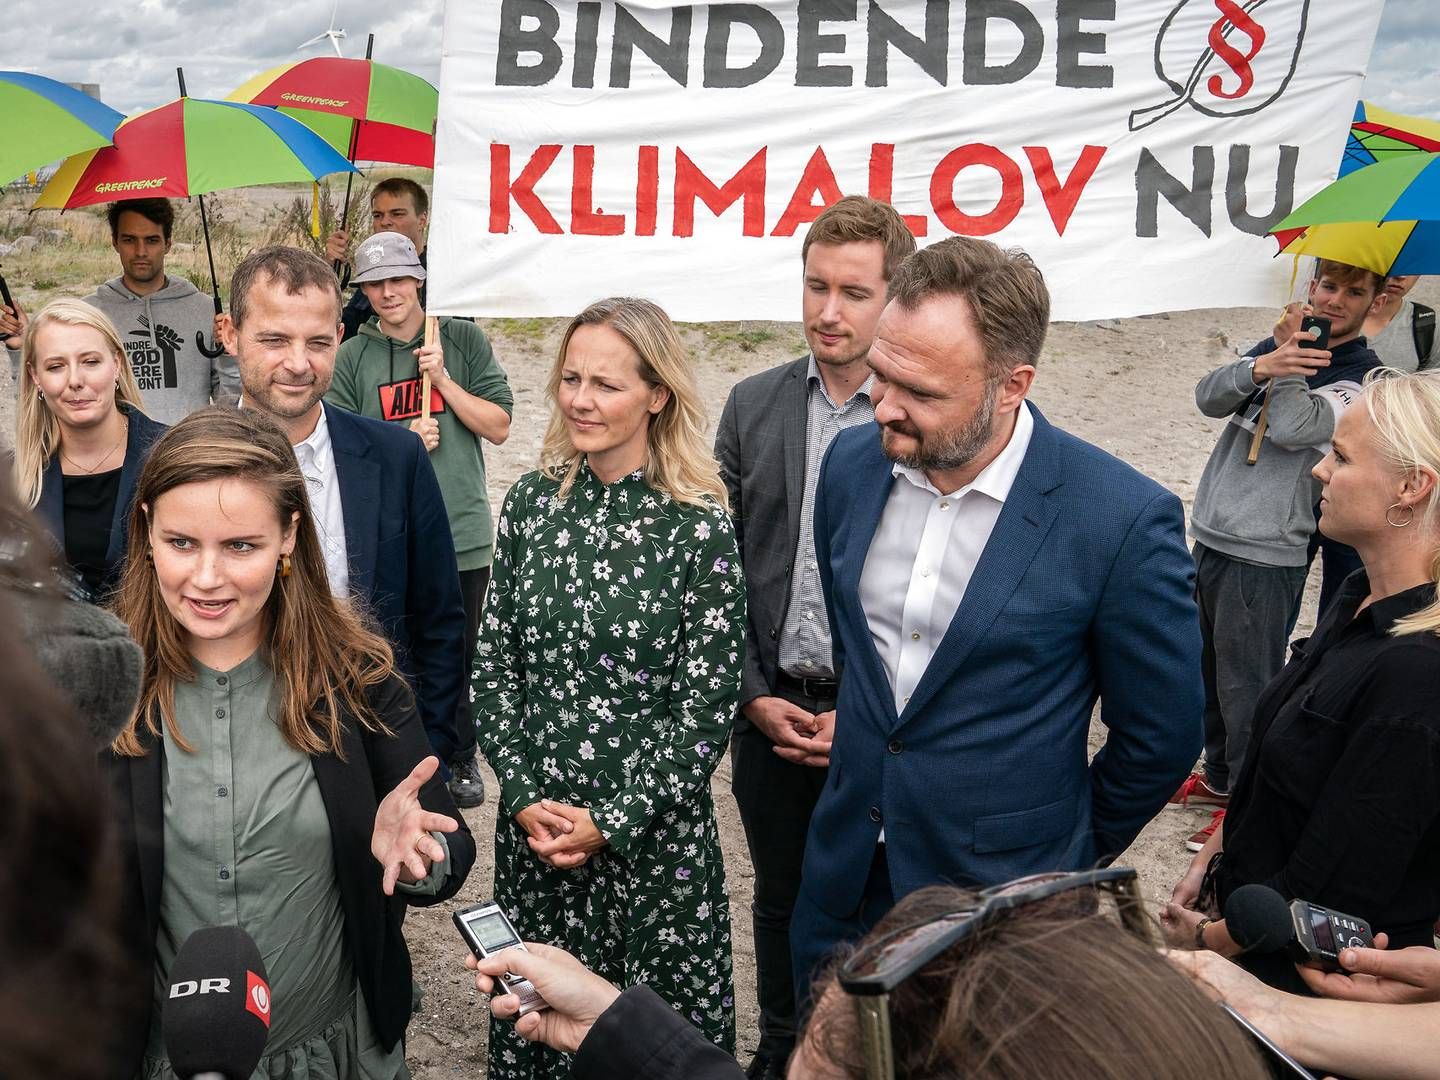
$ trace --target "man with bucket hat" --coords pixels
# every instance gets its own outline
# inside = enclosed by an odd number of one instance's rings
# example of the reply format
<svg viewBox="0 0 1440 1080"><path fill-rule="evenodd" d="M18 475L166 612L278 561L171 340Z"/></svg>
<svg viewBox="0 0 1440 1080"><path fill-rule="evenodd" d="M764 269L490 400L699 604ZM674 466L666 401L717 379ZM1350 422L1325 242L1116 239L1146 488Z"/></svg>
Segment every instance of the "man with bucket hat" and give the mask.
<svg viewBox="0 0 1440 1080"><path fill-rule="evenodd" d="M514 395L483 331L468 320L443 318L432 343L425 344L425 315L419 292L427 274L412 239L398 232L378 232L359 245L353 278L375 312L340 348L327 401L361 415L408 426L424 442L439 482L455 544L466 616L464 683L474 650L482 601L489 577L493 545L493 526L487 491L482 439L498 445L508 437ZM459 750L450 762L452 795L460 807L479 806L485 794L475 757L475 740L467 693L462 691L456 719ZM422 397L425 374L431 378L428 415Z"/></svg>

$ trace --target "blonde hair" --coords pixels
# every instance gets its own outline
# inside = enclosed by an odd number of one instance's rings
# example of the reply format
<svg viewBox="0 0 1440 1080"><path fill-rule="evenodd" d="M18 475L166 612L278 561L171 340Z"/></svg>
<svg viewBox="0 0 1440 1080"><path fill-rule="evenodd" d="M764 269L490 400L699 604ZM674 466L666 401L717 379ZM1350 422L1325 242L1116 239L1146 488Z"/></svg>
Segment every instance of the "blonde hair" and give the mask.
<svg viewBox="0 0 1440 1080"><path fill-rule="evenodd" d="M1402 476L1413 479L1426 472L1440 486L1440 370L1405 374L1394 369L1382 368L1369 372L1362 397L1374 429L1373 442L1380 455ZM1433 546L1430 574L1440 590L1440 491L1433 487L1423 505L1415 504L1415 522L1420 533L1429 537ZM1427 607L1394 623L1393 634L1440 633L1440 594Z"/></svg>
<svg viewBox="0 0 1440 1080"><path fill-rule="evenodd" d="M577 475L583 454L575 449L558 402L558 387L571 338L581 326L605 325L622 336L639 356L639 376L652 387L665 387L670 394L660 411L649 419L644 477L647 485L679 502L728 509L728 497L711 446L705 437L706 417L684 348L668 315L657 305L645 299L618 297L596 301L575 317L566 329L546 387L553 408L541 449L541 473L561 483L560 498L567 497Z"/></svg>
<svg viewBox="0 0 1440 1080"><path fill-rule="evenodd" d="M138 713L111 744L121 756L144 756L138 732L141 725L153 736L160 736L157 714L180 748L191 749L179 730L174 711L174 685L196 677L184 630L163 601L150 552L147 507L176 486L231 478L255 484L270 497L282 526L298 512L296 539L289 576L277 574L264 610L269 623L266 646L280 699L276 723L289 746L309 756L332 752L341 757L342 714L349 711L367 730L389 732L368 703L366 690L396 676L391 648L384 638L367 627L349 605L333 598L308 499L306 483L289 441L269 418L255 410L207 407L181 420L156 442L141 473L131 511L124 573L112 605L145 653Z"/></svg>
<svg viewBox="0 0 1440 1080"><path fill-rule="evenodd" d="M20 380L17 393L14 474L17 497L28 510L38 505L45 470L59 448L61 428L50 407L41 400L31 369L36 360L37 338L41 330L52 324L89 327L100 333L116 360L118 369L115 402L143 412L143 401L118 332L111 320L100 310L79 299L62 298L50 301L30 319L22 338Z"/></svg>

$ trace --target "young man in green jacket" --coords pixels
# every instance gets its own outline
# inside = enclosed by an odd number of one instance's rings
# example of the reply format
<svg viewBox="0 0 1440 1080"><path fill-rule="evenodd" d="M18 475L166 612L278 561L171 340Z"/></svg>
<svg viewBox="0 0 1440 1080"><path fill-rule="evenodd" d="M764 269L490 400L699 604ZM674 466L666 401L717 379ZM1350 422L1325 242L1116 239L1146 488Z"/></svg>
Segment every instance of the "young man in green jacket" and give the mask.
<svg viewBox="0 0 1440 1080"><path fill-rule="evenodd" d="M508 437L514 396L483 331L467 320L441 318L436 342L424 346L425 313L418 294L427 273L411 240L396 232L379 232L360 245L353 282L359 284L376 313L340 346L327 402L363 415L406 425L421 438L430 454L444 500L455 545L466 614L466 663L473 657L483 596L489 579L493 547L493 532L481 440L500 445ZM483 803L484 789L475 756L475 736L467 692L462 694L456 720L459 750L449 765L454 775L449 788L458 806L473 807ZM431 380L430 418L422 419L421 396L422 376L428 372Z"/></svg>

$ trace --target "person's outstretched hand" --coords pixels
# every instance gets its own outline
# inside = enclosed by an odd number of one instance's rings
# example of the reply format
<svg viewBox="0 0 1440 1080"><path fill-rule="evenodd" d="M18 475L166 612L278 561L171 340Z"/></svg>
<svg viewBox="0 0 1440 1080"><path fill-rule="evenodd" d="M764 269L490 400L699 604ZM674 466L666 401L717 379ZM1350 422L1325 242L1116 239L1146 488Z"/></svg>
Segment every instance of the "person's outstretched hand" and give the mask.
<svg viewBox="0 0 1440 1080"><path fill-rule="evenodd" d="M1212 1000L1227 1003L1280 1045L1285 1048L1284 1027L1286 994L1270 987L1233 962L1209 951L1166 949L1163 954L1170 963L1184 973Z"/></svg>
<svg viewBox="0 0 1440 1080"><path fill-rule="evenodd" d="M445 859L444 847L430 833L435 832L450 833L458 830L459 824L450 817L424 809L419 800L420 790L439 768L439 759L433 755L423 759L383 800L378 807L372 837L372 853L383 868L382 888L385 895L392 895L397 881L413 884L428 876L431 864Z"/></svg>
<svg viewBox="0 0 1440 1080"><path fill-rule="evenodd" d="M492 1014L501 1019L513 1017L520 1006L516 994L495 992L504 989L498 978L506 970L529 979L550 1007L529 1013L516 1020L515 1029L522 1037L568 1053L576 1053L599 1016L620 996L618 988L586 968L565 950L528 941L524 949L513 948L479 961L472 955L466 957L466 967L477 971L476 988L483 993L493 994L489 1003Z"/></svg>
<svg viewBox="0 0 1440 1080"><path fill-rule="evenodd" d="M1331 973L1300 967L1300 974L1310 989L1320 996L1345 1000L1393 1004L1409 1004L1440 1001L1440 952L1433 948L1418 946L1393 951L1384 951L1388 941L1384 933L1375 936L1376 948L1346 948L1340 952L1340 962L1346 971Z"/></svg>

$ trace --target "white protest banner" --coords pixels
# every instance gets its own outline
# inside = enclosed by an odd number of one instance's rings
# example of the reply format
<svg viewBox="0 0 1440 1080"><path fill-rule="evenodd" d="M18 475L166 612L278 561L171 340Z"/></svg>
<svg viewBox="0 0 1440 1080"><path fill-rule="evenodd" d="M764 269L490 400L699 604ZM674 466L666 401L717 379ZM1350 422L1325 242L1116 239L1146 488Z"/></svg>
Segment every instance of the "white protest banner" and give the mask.
<svg viewBox="0 0 1440 1080"><path fill-rule="evenodd" d="M499 316L568 316L602 295L631 294L658 300L676 319L793 319L799 314L800 246L809 221L843 193L890 199L923 244L957 233L1028 249L1048 277L1057 319L1089 319L1204 306L1267 305L1285 300L1290 260L1276 260L1267 227L1335 176L1379 19L1381 0L795 0L685 6L649 0L456 0L446 5L434 201L429 240L430 312Z"/></svg>

